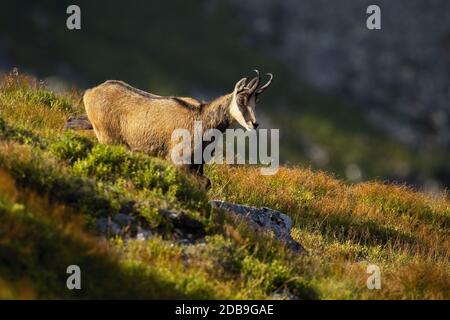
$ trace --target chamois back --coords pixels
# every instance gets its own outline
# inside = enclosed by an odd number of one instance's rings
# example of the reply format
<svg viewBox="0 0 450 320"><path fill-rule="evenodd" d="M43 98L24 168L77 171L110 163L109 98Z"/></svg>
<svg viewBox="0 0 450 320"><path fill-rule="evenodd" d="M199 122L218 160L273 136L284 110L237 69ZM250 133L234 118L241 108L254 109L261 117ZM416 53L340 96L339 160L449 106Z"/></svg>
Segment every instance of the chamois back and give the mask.
<svg viewBox="0 0 450 320"><path fill-rule="evenodd" d="M151 153L160 153L167 155L173 130L180 128L192 129L193 122L200 116L201 102L192 98L164 97L146 92L135 88L121 81L110 80L85 92L83 99L88 118L100 143L111 144L125 144L129 149Z"/></svg>

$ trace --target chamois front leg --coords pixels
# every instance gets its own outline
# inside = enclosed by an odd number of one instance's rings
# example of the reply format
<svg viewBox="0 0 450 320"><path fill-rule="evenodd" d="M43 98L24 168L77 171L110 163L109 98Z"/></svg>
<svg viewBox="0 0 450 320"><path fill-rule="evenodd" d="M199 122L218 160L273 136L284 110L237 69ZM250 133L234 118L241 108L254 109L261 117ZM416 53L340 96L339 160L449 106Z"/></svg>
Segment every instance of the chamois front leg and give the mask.
<svg viewBox="0 0 450 320"><path fill-rule="evenodd" d="M204 163L200 164L191 164L189 170L196 175L200 182L203 187L207 190L211 187L211 182L209 178L204 175Z"/></svg>
<svg viewBox="0 0 450 320"><path fill-rule="evenodd" d="M175 159L173 159L172 154L174 146L172 145L168 148L168 152L165 157L180 168L182 168L192 174L194 174L200 183L201 186L207 190L211 187L211 182L204 174L204 169L205 161L202 159L201 163L195 163L194 152L192 152L188 157L189 163L184 162L176 163Z"/></svg>
<svg viewBox="0 0 450 320"><path fill-rule="evenodd" d="M200 183L201 187L202 187L206 190L208 190L209 189L211 185L211 181L203 174L203 164L178 164L177 167L182 169L189 173L194 174Z"/></svg>

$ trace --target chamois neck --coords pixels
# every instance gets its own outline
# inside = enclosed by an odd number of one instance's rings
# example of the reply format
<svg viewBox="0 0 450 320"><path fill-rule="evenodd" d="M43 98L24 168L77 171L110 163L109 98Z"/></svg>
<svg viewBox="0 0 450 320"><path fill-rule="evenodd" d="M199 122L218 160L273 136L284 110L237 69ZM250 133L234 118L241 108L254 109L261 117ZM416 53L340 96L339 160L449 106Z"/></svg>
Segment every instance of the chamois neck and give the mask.
<svg viewBox="0 0 450 320"><path fill-rule="evenodd" d="M220 97L210 102L205 104L202 109L202 113L203 129L205 130L214 128L219 130L223 132L229 127L233 120L232 119L229 110L229 106L232 100L232 93L225 95Z"/></svg>

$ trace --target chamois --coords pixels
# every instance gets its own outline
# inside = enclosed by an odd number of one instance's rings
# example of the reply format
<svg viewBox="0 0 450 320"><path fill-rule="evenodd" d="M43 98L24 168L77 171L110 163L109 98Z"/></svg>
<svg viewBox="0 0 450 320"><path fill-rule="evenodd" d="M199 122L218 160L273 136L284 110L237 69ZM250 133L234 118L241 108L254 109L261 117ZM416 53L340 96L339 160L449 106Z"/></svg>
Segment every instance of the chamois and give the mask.
<svg viewBox="0 0 450 320"><path fill-rule="evenodd" d="M83 97L84 104L88 118L100 143L109 144L122 144L133 151L139 151L168 158L170 160L171 151L176 142L171 140L172 132L176 129L187 129L193 135L194 121L202 121L203 130L215 128L223 132L236 121L247 130L257 129L258 125L255 115L255 107L258 96L269 87L274 76L268 73L269 79L267 83L258 88L260 81L260 76L258 70L254 70L258 75L247 83L248 77L243 78L237 82L232 92L207 103L188 97L159 96L135 88L121 81L109 80L98 86L86 91ZM203 176L203 164L191 164L187 168ZM193 158L193 149L191 154Z"/></svg>

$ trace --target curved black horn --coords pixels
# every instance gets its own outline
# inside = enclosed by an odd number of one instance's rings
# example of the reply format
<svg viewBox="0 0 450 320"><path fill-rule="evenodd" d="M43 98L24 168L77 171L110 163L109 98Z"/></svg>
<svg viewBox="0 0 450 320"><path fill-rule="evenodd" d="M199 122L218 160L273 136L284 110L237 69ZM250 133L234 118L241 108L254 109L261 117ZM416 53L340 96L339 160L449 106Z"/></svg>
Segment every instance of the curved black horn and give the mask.
<svg viewBox="0 0 450 320"><path fill-rule="evenodd" d="M258 70L256 68L255 70L254 70L256 73L257 74L255 78L254 78L248 83L246 87L249 91L251 93L253 93L257 88L260 82L260 74Z"/></svg>
<svg viewBox="0 0 450 320"><path fill-rule="evenodd" d="M260 94L261 93L271 85L273 79L273 75L274 74L270 73L265 74L269 76L269 78L268 82L259 88L256 93Z"/></svg>

